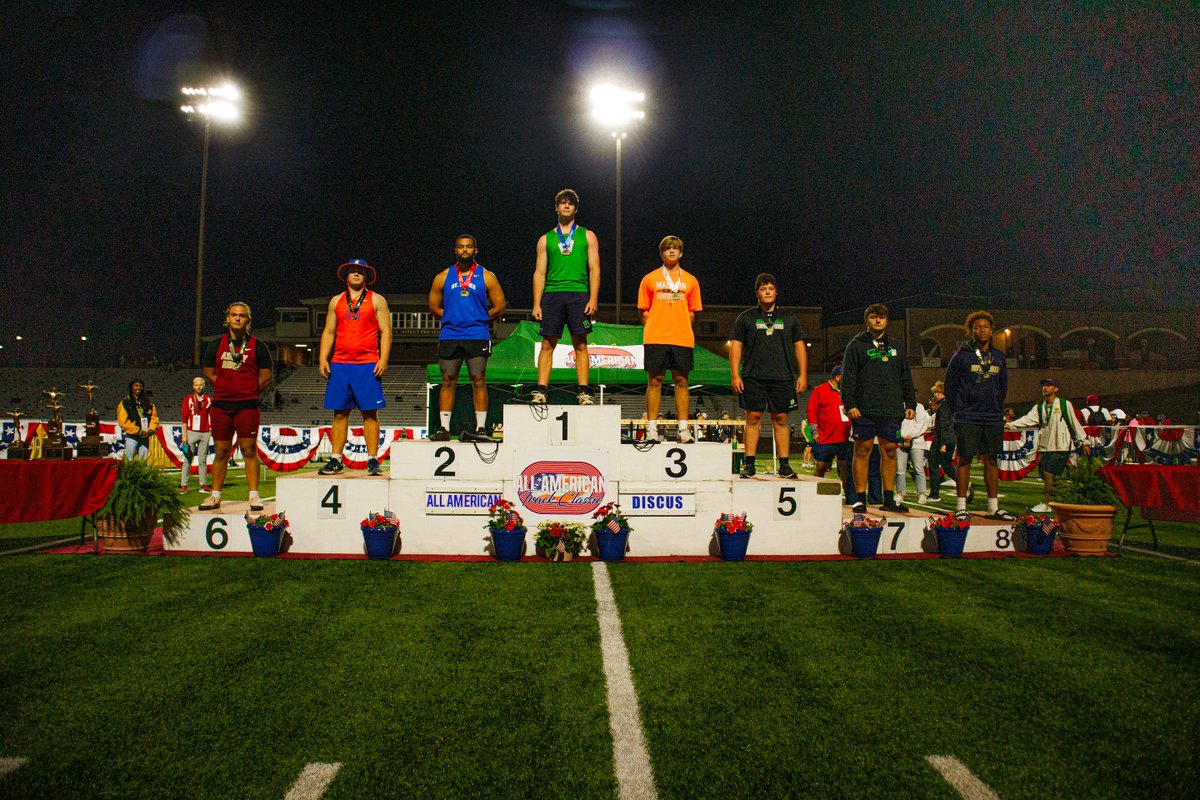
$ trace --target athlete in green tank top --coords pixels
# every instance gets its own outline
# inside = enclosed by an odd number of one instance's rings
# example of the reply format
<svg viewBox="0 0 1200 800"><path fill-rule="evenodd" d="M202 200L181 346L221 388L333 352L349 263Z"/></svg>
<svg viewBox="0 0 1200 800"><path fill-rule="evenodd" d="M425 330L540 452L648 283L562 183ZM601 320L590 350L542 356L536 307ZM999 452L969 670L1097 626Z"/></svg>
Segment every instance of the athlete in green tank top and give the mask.
<svg viewBox="0 0 1200 800"><path fill-rule="evenodd" d="M589 292L588 267L588 245L587 230L581 226L575 226L570 242L569 252L563 253L564 246L560 246L559 236L557 227L546 233L547 268L544 292Z"/></svg>

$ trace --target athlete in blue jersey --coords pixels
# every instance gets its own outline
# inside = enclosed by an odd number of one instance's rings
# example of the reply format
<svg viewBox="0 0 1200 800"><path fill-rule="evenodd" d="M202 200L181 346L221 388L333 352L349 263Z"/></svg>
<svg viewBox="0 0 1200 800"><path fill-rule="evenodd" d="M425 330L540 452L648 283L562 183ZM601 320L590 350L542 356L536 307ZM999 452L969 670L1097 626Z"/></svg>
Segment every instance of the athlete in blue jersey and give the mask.
<svg viewBox="0 0 1200 800"><path fill-rule="evenodd" d="M458 378L463 361L467 362L476 421L474 434L465 429L459 438L466 441L490 438L487 426L488 395L485 375L487 360L491 353L490 322L504 313L507 304L496 275L478 264L475 259L478 250L476 240L471 235L461 235L455 241L456 264L440 272L434 279L429 296L430 311L441 320L438 353L441 376L439 396L439 423L430 438L433 442L450 440L449 428Z"/></svg>

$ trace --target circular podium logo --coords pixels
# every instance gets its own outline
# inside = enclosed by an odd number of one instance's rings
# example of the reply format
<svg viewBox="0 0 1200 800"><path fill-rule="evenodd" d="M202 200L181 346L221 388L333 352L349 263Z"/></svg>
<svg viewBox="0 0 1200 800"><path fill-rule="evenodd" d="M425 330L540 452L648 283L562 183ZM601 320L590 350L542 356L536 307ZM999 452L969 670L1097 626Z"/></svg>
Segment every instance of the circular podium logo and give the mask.
<svg viewBox="0 0 1200 800"><path fill-rule="evenodd" d="M529 465L517 476L516 489L521 504L532 513L543 515L579 515L592 513L603 501L607 487L605 478L597 468L590 463L575 461L537 461Z"/></svg>

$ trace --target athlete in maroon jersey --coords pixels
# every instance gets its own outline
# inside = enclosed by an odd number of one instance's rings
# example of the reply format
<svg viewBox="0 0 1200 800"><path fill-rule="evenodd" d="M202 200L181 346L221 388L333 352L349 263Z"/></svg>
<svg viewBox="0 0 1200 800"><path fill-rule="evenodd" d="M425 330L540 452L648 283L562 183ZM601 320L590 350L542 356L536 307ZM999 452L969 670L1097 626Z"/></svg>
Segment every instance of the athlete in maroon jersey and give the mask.
<svg viewBox="0 0 1200 800"><path fill-rule="evenodd" d="M200 506L200 510L218 509L235 432L243 456L251 511L264 509L258 492L259 478L259 461L256 446L260 416L260 394L272 381L272 361L267 347L249 333L252 320L249 305L239 301L227 307L225 325L229 331L205 351L204 376L214 387L210 418L215 448L211 493Z"/></svg>

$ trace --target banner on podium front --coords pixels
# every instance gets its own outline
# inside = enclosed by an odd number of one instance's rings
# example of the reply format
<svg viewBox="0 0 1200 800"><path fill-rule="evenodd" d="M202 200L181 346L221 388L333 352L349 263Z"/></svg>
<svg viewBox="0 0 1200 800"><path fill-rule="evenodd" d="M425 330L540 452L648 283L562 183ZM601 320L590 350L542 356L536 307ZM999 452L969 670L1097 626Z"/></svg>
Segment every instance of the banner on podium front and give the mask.
<svg viewBox="0 0 1200 800"><path fill-rule="evenodd" d="M494 487L482 486L472 490L446 490L444 486L431 486L426 488L425 511L426 515L471 515L484 516L488 515L490 506L503 498L502 486L498 484Z"/></svg>
<svg viewBox="0 0 1200 800"><path fill-rule="evenodd" d="M686 491L620 492L619 496L622 509L630 516L695 516L696 512L695 494L693 490Z"/></svg>
<svg viewBox="0 0 1200 800"><path fill-rule="evenodd" d="M602 454L596 453L577 459L565 458L561 451L548 450L529 453L514 463L514 485L520 505L533 514L546 516L590 514L604 502L608 490L607 473L607 460Z"/></svg>

